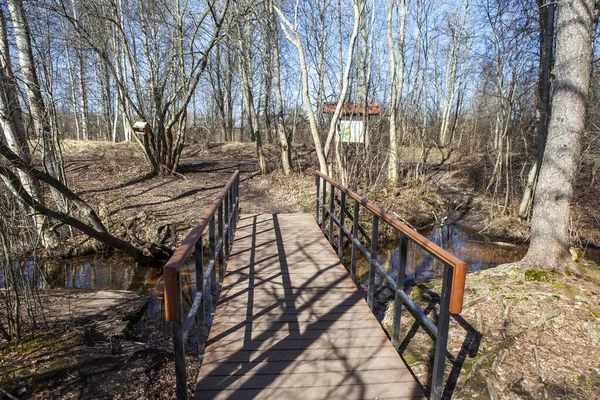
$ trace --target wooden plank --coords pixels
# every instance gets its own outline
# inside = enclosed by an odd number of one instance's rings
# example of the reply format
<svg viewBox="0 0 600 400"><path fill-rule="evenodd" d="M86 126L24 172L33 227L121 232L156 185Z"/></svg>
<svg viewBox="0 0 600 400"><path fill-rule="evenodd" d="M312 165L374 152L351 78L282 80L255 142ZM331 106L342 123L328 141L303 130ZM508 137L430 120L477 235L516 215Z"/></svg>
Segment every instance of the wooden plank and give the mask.
<svg viewBox="0 0 600 400"><path fill-rule="evenodd" d="M274 388L280 387L285 388L301 388L313 386L326 387L337 387L365 381L371 384L401 383L405 382L414 383L414 378L407 370L391 368L386 370L366 370L360 371L360 376L353 376L346 371L328 372L308 372L304 373L263 375L248 373L242 376L236 375L228 377L226 376L208 376L199 381L197 388L199 390L205 389L212 390L224 390ZM281 368L286 369L289 365L282 363Z"/></svg>
<svg viewBox="0 0 600 400"><path fill-rule="evenodd" d="M374 384L364 383L330 387L318 386L311 386L299 388L279 388L257 389L223 390L195 392L198 399L214 399L243 400L259 398L269 399L302 400L314 400L335 399L354 400L375 399L379 400L390 399L423 399L422 391L416 383L406 382L399 383Z"/></svg>
<svg viewBox="0 0 600 400"><path fill-rule="evenodd" d="M240 340L228 342L222 341L214 342L208 341L215 345L206 348L206 353L216 350L236 352L239 351L276 350L327 349L365 348L373 347L380 347L386 345L388 341L387 336L370 338L367 340L361 337L345 337L341 336L333 337L325 337L321 335L314 339L299 339L295 338L289 339L274 339L267 335L267 339L254 341L244 340Z"/></svg>
<svg viewBox="0 0 600 400"><path fill-rule="evenodd" d="M310 321L295 318L290 314L286 314L278 317L282 319L268 322L251 322L251 328L252 332L290 330L290 322L297 324L296 332L303 333L310 330L326 330L340 335L344 332L335 332L341 330L346 331L350 331L354 329L362 329L374 327L372 322L363 318L366 314L345 314L341 315L342 318L331 321L318 320L314 318ZM217 325L213 325L211 332L216 336L226 332L230 332L242 330L249 324L241 318L236 321L229 321L229 323L222 323ZM380 326L372 329L377 329L382 330ZM258 321L264 321L259 318Z"/></svg>
<svg viewBox="0 0 600 400"><path fill-rule="evenodd" d="M395 357L397 362L402 363L396 351L389 345L384 347L356 348L351 348L344 351L341 357L339 349L309 349L295 350L241 351L233 353L226 351L216 350L209 353L204 356L203 362L211 363L238 362L254 362L266 360L273 362L280 362L294 363L300 361L337 360L342 360L385 357ZM199 376L203 376L203 371L201 368Z"/></svg>
<svg viewBox="0 0 600 400"><path fill-rule="evenodd" d="M267 336L274 339L281 340L310 339L316 339L320 337L335 338L341 335L357 338L383 338L387 339L387 336L380 327L374 328L370 326L365 328L357 328L347 325L347 329L342 332L327 329L329 326L324 326L320 329L316 329L291 332L288 328L289 324L276 331L261 331L252 329L248 331L244 329L234 329L222 331L218 334L214 334L212 340L207 343L210 346L214 342L218 341L222 343L250 341L255 341L263 339Z"/></svg>
<svg viewBox="0 0 600 400"><path fill-rule="evenodd" d="M304 214L284 215L249 215L241 218L229 261L198 379L195 396L199 398L283 398L287 399L422 398L423 392L405 366L361 294L312 217Z"/></svg>
<svg viewBox="0 0 600 400"><path fill-rule="evenodd" d="M206 375L215 376L246 375L250 370L254 375L288 374L324 372L342 372L350 370L355 371L372 371L392 369L396 368L397 364L396 356L391 357L359 358L340 360L327 360L297 361L292 364L282 361L275 361L267 360L242 363L236 363L204 362L202 367Z"/></svg>

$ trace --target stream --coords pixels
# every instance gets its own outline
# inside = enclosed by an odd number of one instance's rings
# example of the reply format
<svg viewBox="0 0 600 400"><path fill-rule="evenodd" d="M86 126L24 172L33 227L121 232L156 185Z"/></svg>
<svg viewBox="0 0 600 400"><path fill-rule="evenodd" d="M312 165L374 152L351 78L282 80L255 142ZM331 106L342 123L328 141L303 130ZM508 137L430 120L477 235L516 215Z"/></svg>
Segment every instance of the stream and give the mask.
<svg viewBox="0 0 600 400"><path fill-rule="evenodd" d="M88 256L65 260L47 260L36 265L34 261L28 261L22 269L20 279L27 281L38 289L80 289L103 290L124 290L152 293L142 323L136 330L141 336L143 341L154 329L165 330L161 282L162 271L158 268L139 267L126 256L114 254L108 257ZM500 264L518 261L524 256L527 250L527 245L509 243L498 239L492 239L464 226L454 225L445 226L419 232L467 263L467 271L472 272L492 268ZM408 291L416 285L441 277L443 265L415 244L409 242L407 258L407 277L404 290ZM394 298L393 291L386 280L380 274L376 274L376 296L375 313L379 320L383 319L388 302ZM378 248L378 259L393 279L397 275L399 259L399 250L397 242ZM366 293L368 282L368 264L365 258L358 258L356 272L362 290ZM193 286L193 263L189 262L183 269L183 285L189 288ZM589 248L585 256L600 264L600 249ZM0 268L0 289L5 289L4 268ZM192 290L188 290L184 296L184 302L191 303L193 296ZM344 262L347 266L349 257L345 256Z"/></svg>
<svg viewBox="0 0 600 400"><path fill-rule="evenodd" d="M501 264L514 262L520 260L526 253L528 246L524 244L515 244L485 236L470 228L458 225L444 225L444 226L419 232L431 241L439 245L467 263L467 273L496 267ZM407 293L414 286L442 277L443 269L443 264L414 243L409 241L407 259L406 281L404 289ZM374 311L378 319L382 321L388 303L394 299L394 292L385 278L380 274L376 274L375 283L375 298ZM398 273L399 255L398 243L392 243L378 250L378 260L390 276L395 279ZM360 288L366 294L368 286L368 275L369 265L365 258L357 258L356 273L357 277L360 281ZM586 252L586 257L598 263L600 262L600 249L590 248ZM349 261L344 263L349 266Z"/></svg>

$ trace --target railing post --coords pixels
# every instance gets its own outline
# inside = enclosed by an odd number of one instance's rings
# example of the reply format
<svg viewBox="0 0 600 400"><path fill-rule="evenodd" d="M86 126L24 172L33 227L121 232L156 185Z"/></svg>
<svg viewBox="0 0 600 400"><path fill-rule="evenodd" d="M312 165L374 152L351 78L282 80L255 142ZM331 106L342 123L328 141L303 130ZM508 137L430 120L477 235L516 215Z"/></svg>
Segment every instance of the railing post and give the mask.
<svg viewBox="0 0 600 400"><path fill-rule="evenodd" d="M344 227L346 208L345 201L346 203L346 193L342 191L341 193L340 210L340 227L338 249L338 256L341 260L343 257L343 240L345 235L344 231Z"/></svg>
<svg viewBox="0 0 600 400"><path fill-rule="evenodd" d="M352 239L351 262L351 271L350 271L352 279L356 282L356 263L357 249L356 242L358 239L358 234L359 212L359 202L356 200L354 200L353 226L352 233Z"/></svg>
<svg viewBox="0 0 600 400"><path fill-rule="evenodd" d="M223 280L224 270L224 262L225 242L223 233L224 231L224 223L223 214L224 216L223 207L223 202L221 202L218 208L218 221L217 242L221 239L221 248L215 250L219 251L218 262L219 260L219 278L221 282Z"/></svg>
<svg viewBox="0 0 600 400"><path fill-rule="evenodd" d="M319 203L320 199L320 177L317 173L316 176L316 218L317 224L319 223L319 219L320 211L319 213L320 205Z"/></svg>
<svg viewBox="0 0 600 400"><path fill-rule="evenodd" d="M239 219L239 201L240 203L239 194L239 175L235 178L235 182L233 186L234 192L234 193L233 197L235 202L234 211L233 232L234 235L237 229L237 223Z"/></svg>
<svg viewBox="0 0 600 400"><path fill-rule="evenodd" d="M392 343L396 350L399 346L399 339L401 323L401 314L403 302L399 293L404 290L404 285L406 277L406 269L408 245L408 238L403 234L401 234L400 246L399 263L396 281L394 305L393 327L392 332Z"/></svg>
<svg viewBox="0 0 600 400"><path fill-rule="evenodd" d="M333 218L334 208L334 199L335 189L333 183L331 183L330 186L331 191L330 192L330 199L329 220L329 241L331 246L333 247L333 228L334 222Z"/></svg>
<svg viewBox="0 0 600 400"><path fill-rule="evenodd" d="M233 233L235 229L236 222L233 217L234 211L234 189L232 186L228 194L228 199L229 211L227 220L229 225L227 234L229 239L229 249L231 249L233 242Z"/></svg>
<svg viewBox="0 0 600 400"><path fill-rule="evenodd" d="M216 275L216 251L215 247L216 243L215 230L215 216L213 216L209 223L209 254L210 260L209 267L212 262L213 266L210 275L210 282L211 308L214 303L217 294Z"/></svg>
<svg viewBox="0 0 600 400"><path fill-rule="evenodd" d="M199 330L199 334L202 341L206 340L206 319L205 312L204 281L203 249L202 248L202 235L196 243L194 252L196 275L196 293L200 293L202 297L201 299L201 303L198 309L197 321L200 321Z"/></svg>
<svg viewBox="0 0 600 400"><path fill-rule="evenodd" d="M176 377L176 393L178 399L187 399L187 380L186 376L185 353L184 327L183 324L183 311L181 310L179 319L172 322L173 339ZM179 298L180 309L182 304L181 293L181 274L177 272L177 291Z"/></svg>
<svg viewBox="0 0 600 400"><path fill-rule="evenodd" d="M230 195L231 191L229 189L224 200L225 205L224 210L224 227L225 231L223 239L224 250L224 254L226 262L228 261L230 250L230 209ZM222 281L223 276L220 280Z"/></svg>
<svg viewBox="0 0 600 400"><path fill-rule="evenodd" d="M321 218L322 216L321 227L322 231L325 232L326 211L327 205L326 206L327 186L327 182L324 178L323 180L322 197L322 213Z"/></svg>
<svg viewBox="0 0 600 400"><path fill-rule="evenodd" d="M435 346L434 361L432 373L431 394L429 399L437 400L442 398L442 394L447 345L450 314L449 309L452 284L452 269L448 264L444 264L444 271L440 302L440 308L437 327L437 334Z"/></svg>
<svg viewBox="0 0 600 400"><path fill-rule="evenodd" d="M378 233L379 217L373 213L372 228L372 232L371 243L369 273L367 298L370 308L373 309L374 298L375 284L375 265L377 261L377 255Z"/></svg>

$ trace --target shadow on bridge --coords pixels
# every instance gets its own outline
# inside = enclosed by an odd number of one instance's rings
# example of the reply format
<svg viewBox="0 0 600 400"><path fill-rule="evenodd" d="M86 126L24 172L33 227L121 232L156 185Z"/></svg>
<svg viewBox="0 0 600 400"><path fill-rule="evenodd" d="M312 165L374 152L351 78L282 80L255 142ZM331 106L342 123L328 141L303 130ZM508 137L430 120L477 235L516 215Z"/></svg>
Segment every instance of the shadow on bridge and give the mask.
<svg viewBox="0 0 600 400"><path fill-rule="evenodd" d="M306 215L302 221L294 216L274 214L241 218L225 278L195 393L195 398L302 398L373 398L392 393L395 398L423 397L422 389L408 372L353 282L312 219L314 230L306 229Z"/></svg>

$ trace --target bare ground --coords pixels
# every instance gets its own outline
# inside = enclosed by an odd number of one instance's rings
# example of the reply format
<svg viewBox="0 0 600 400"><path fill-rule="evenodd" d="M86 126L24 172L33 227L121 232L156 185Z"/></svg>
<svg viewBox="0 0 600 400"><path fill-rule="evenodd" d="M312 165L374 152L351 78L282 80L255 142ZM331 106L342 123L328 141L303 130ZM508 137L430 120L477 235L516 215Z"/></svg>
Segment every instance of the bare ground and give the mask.
<svg viewBox="0 0 600 400"><path fill-rule="evenodd" d="M453 359L446 362L446 395L458 399L486 398L497 399L600 399L600 371L598 363L600 357L600 267L580 259L581 276L562 276L546 271L534 270L527 273L524 280L517 280L518 266L508 265L469 274L467 278L463 312L451 319L448 349ZM433 351L433 341L420 329L413 330L414 319L404 311L402 337L408 337L401 346L401 354L417 378L424 384L428 385ZM435 320L440 282L433 282L413 288L411 295ZM383 325L390 332L394 305L390 302Z"/></svg>

